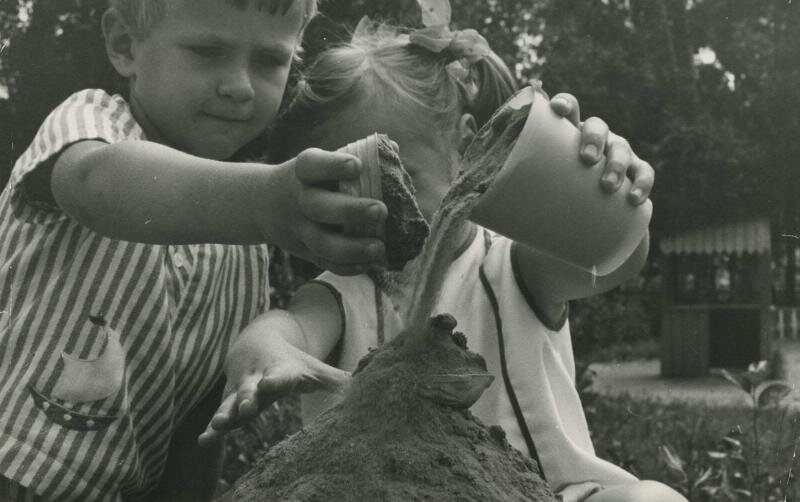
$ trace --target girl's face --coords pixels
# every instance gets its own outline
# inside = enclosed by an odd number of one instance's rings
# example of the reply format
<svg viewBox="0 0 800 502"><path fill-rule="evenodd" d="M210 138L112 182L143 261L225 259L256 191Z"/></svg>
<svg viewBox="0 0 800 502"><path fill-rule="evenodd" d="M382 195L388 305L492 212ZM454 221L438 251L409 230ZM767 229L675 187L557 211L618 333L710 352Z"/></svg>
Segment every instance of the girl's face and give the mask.
<svg viewBox="0 0 800 502"><path fill-rule="evenodd" d="M333 119L317 127L312 131L309 144L324 149L333 150L376 132L385 134L399 145L400 157L413 182L418 203L424 217L430 221L448 190L457 172L460 159L458 135L455 126L457 119L453 119L453 127L444 128L432 118L418 111L385 100L375 99L356 104Z"/></svg>

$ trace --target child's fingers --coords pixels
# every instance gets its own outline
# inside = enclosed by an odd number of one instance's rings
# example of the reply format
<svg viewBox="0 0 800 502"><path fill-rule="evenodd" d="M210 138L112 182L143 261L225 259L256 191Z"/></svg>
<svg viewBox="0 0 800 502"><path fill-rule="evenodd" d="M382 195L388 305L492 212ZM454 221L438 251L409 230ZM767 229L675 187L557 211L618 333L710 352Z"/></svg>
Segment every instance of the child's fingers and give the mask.
<svg viewBox="0 0 800 502"><path fill-rule="evenodd" d="M238 385L238 390L227 397L218 408L210 422L210 427L218 431L225 431L234 429L240 426L244 422L253 418L259 413L259 406L257 398L257 385L261 375L255 374L248 374L242 378Z"/></svg>
<svg viewBox="0 0 800 502"><path fill-rule="evenodd" d="M567 119L576 126L579 126L580 116L580 109L578 101L572 94L566 93L558 93L550 101L550 106L556 114Z"/></svg>
<svg viewBox="0 0 800 502"><path fill-rule="evenodd" d="M296 393L306 393L315 391L325 387L325 383L315 374L308 373L290 366L285 366L273 370L258 382L258 390L263 402L266 401L272 402L284 396ZM318 362L321 366L325 363Z"/></svg>
<svg viewBox="0 0 800 502"><path fill-rule="evenodd" d="M317 184L344 179L352 179L358 177L361 172L361 164L358 158L351 155L339 152L330 152L315 148L310 148L300 153L295 160L295 176L302 182L306 184Z"/></svg>
<svg viewBox="0 0 800 502"><path fill-rule="evenodd" d="M607 192L611 193L616 192L620 188L632 161L632 152L626 142L624 143L619 142L609 143L607 151L607 161L601 179L601 185Z"/></svg>
<svg viewBox="0 0 800 502"><path fill-rule="evenodd" d="M378 200L362 197L356 197L343 193L326 190L314 187L308 187L300 192L298 202L303 213L307 218L318 223L338 225L378 225L383 223L387 217L388 211L384 203Z"/></svg>
<svg viewBox="0 0 800 502"><path fill-rule="evenodd" d="M585 121L581 127L580 154L581 159L587 166L591 166L599 162L605 149L609 131L608 125L602 119L595 117L591 117Z"/></svg>
<svg viewBox="0 0 800 502"><path fill-rule="evenodd" d="M202 447L210 447L218 443L224 436L226 429L218 427L220 424L227 425L232 411L236 404L237 396L234 392L228 396L222 403L217 410L203 433L198 438L198 444Z"/></svg>
<svg viewBox="0 0 800 502"><path fill-rule="evenodd" d="M220 443L223 439L225 435L225 432L215 430L209 425L205 431L197 437L197 441L200 446L204 448L210 448Z"/></svg>
<svg viewBox="0 0 800 502"><path fill-rule="evenodd" d="M255 418L260 410L257 395L257 385L262 376L254 374L249 374L241 380L236 396L236 420L238 424L245 420Z"/></svg>
<svg viewBox="0 0 800 502"><path fill-rule="evenodd" d="M280 367L272 369L269 373L263 376L257 383L257 390L260 402L263 406L267 406L277 400L292 393L294 385L294 381L297 377L297 373L289 368Z"/></svg>
<svg viewBox="0 0 800 502"><path fill-rule="evenodd" d="M323 268L338 267L350 268L354 265L366 267L385 263L385 244L377 238L360 238L345 236L338 232L332 231L322 226L311 223L301 229L301 238L311 255L309 258Z"/></svg>
<svg viewBox="0 0 800 502"><path fill-rule="evenodd" d="M635 205L640 205L646 201L653 187L655 174L651 165L647 162L639 158L634 154L633 162L629 170L633 178L632 186L628 196L629 201Z"/></svg>
<svg viewBox="0 0 800 502"><path fill-rule="evenodd" d="M211 420L209 426L217 431L226 431L235 428L234 424L238 417L238 397L237 393L232 393L226 398L218 408Z"/></svg>

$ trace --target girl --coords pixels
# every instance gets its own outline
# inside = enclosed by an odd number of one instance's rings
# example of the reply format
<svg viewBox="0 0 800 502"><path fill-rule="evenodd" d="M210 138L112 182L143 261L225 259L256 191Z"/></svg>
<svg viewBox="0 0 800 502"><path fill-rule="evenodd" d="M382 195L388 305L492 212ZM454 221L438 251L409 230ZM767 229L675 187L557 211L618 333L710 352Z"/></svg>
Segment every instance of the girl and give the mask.
<svg viewBox="0 0 800 502"><path fill-rule="evenodd" d="M499 377L470 410L485 423L502 425L511 444L537 461L552 488L566 501L678 501L684 498L665 485L639 479L595 455L578 394L567 315L567 300L593 295L612 288L636 274L645 261L648 248L647 236L627 262L611 274L596 278L487 231L465 221L454 244L459 250L449 269L436 311L454 314L472 349L485 357L489 372ZM509 71L474 30L444 34L452 39L431 45L429 37L407 36L382 27L369 34L358 32L350 44L323 52L309 69L279 130L282 137L270 144L289 145L285 155L311 145L331 150L378 131L399 143L400 156L413 181L420 209L429 222L455 177L461 155L480 126L516 89ZM286 311L272 310L248 327L231 350L226 368L234 392L222 405L200 442L209 442L288 392L341 389L366 351L398 333L401 328L399 316L368 275L344 277L328 272L300 288ZM618 190L623 175L632 175L631 204L642 204L652 188L653 168L632 154L624 140L615 140L606 150L609 161L603 183L608 190ZM583 127L583 144L608 136L604 122L590 118ZM327 400L318 393L304 402L304 416L311 417L325 406ZM588 166L599 160L591 148L583 153ZM552 101L570 99L562 94ZM564 108L578 110L576 104Z"/></svg>

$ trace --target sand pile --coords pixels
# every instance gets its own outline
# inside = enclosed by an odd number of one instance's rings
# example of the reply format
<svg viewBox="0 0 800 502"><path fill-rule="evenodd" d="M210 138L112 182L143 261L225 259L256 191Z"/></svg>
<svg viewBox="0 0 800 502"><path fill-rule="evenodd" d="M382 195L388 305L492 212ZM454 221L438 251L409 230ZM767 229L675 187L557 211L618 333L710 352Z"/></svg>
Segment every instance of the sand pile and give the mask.
<svg viewBox="0 0 800 502"><path fill-rule="evenodd" d="M484 426L466 409L484 388L486 371L482 357L466 350L464 335L452 332L456 320L444 314L432 319L422 332L408 330L363 359L354 377L353 387L343 402L322 414L313 424L273 448L223 497L223 501L278 501L451 500L474 501L556 500L540 476L534 463L508 444L501 428ZM461 379L436 377L443 373L458 375ZM480 375L473 379L465 375Z"/></svg>

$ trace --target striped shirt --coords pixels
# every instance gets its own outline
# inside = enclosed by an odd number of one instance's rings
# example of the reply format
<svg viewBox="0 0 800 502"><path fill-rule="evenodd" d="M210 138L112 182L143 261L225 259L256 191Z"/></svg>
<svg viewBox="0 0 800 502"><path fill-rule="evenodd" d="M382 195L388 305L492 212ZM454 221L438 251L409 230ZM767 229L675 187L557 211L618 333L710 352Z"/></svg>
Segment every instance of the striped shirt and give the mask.
<svg viewBox="0 0 800 502"><path fill-rule="evenodd" d="M16 163L8 185L0 197L0 475L53 500L114 500L141 497L154 487L163 469L173 429L221 376L222 364L233 336L268 306L267 246L236 246L212 244L168 246L140 244L106 238L79 224L57 208L32 198L24 186L28 175L74 142L90 139L111 142L145 139L124 98L97 90L84 90L71 96L48 116L31 145Z"/></svg>

